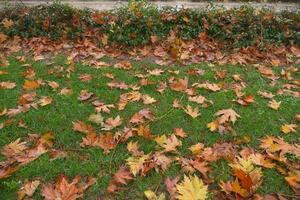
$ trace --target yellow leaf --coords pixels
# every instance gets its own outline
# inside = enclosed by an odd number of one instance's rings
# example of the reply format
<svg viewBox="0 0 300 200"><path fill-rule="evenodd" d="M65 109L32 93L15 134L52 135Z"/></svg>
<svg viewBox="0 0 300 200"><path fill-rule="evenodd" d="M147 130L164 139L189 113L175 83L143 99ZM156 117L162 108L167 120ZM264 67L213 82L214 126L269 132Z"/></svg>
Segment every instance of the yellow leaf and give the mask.
<svg viewBox="0 0 300 200"><path fill-rule="evenodd" d="M198 143L194 145L193 144L190 148L189 146L189 150L194 154L192 155L197 155L201 153L203 148L204 148L204 145L202 143Z"/></svg>
<svg viewBox="0 0 300 200"><path fill-rule="evenodd" d="M178 194L176 197L177 199L182 200L205 200L207 197L207 192L208 194L207 187L207 186L203 184L202 180L200 179L195 175L192 177L190 177L184 176L184 180L180 183L176 185L177 192Z"/></svg>
<svg viewBox="0 0 300 200"><path fill-rule="evenodd" d="M281 102L277 102L277 101L273 99L274 100L269 101L269 102L268 106L273 109L276 110L278 110L280 106Z"/></svg>
<svg viewBox="0 0 300 200"><path fill-rule="evenodd" d="M207 124L207 126L210 130L211 131L213 132L217 130L219 125L218 121L216 120L214 121L213 121Z"/></svg>
<svg viewBox="0 0 300 200"><path fill-rule="evenodd" d="M286 134L293 132L296 132L297 125L295 124L285 124L281 126L281 131Z"/></svg>
<svg viewBox="0 0 300 200"><path fill-rule="evenodd" d="M165 195L163 193L159 195L159 197L157 197L157 195L151 190L147 190L145 191L144 192L144 193L147 199L150 200L165 200Z"/></svg>
<svg viewBox="0 0 300 200"><path fill-rule="evenodd" d="M143 170L144 166L143 166L145 162L149 157L149 154L145 155L144 155L137 157L139 156L130 157L126 160L128 165L130 168L131 173L135 176L142 170Z"/></svg>

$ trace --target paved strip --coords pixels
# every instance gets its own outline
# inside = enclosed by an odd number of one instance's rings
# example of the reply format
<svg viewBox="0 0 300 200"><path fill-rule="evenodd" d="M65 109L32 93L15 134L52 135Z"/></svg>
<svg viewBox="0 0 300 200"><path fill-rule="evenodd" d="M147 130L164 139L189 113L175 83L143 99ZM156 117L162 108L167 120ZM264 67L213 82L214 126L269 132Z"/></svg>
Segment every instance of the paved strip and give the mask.
<svg viewBox="0 0 300 200"><path fill-rule="evenodd" d="M296 11L300 12L300 3L253 3L255 2L249 3L242 3L230 2L226 3L218 2L213 5L224 7L228 9L237 7L241 7L243 5L250 5L256 8L264 8L264 7L272 9L276 11L288 10L297 12ZM126 4L128 2L120 1L75 1L67 0L61 2L67 3L74 7L79 8L89 8L99 10L109 10ZM185 7L183 8L206 9L210 4L209 2L199 2L177 1L173 1L167 2L155 1L151 2L159 7L163 7L167 6L180 8ZM22 1L25 5L29 6L33 6L43 4L49 3L53 2L49 0L41 0L39 1ZM13 5L20 3L20 1L10 1L9 3ZM0 1L0 8L3 8L5 3Z"/></svg>

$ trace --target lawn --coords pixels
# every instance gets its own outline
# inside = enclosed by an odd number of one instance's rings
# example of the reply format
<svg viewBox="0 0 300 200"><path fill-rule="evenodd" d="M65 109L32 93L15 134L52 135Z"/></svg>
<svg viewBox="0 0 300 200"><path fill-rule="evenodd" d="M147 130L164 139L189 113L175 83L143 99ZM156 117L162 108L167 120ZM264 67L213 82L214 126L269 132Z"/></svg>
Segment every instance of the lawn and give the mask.
<svg viewBox="0 0 300 200"><path fill-rule="evenodd" d="M231 164L239 162L238 156L247 161L246 151L250 149L266 157L273 166L268 168L262 163L251 163L256 168L261 168L262 177L259 183L254 181L249 196L256 194L263 195L275 193L291 197L295 194L292 188L285 179L291 166L299 169L300 160L297 153L288 152L281 156L286 157L285 161L276 159L277 152L269 150L269 154L265 153L267 148L261 146L262 140L269 136L280 137L290 145L298 143L300 134L299 128L300 100L296 95L299 90L299 65L294 65L294 70L285 66L272 67L273 76L278 78L272 80L264 74L259 66L203 63L184 66L179 64L159 66L150 59L132 60L125 58L132 66L123 62L115 67L121 60L105 56L100 60L108 65L96 68L82 62L74 63L63 56L54 56L44 60L36 61L30 56L15 55L8 58L8 63L0 69L0 82L13 82L16 86L9 89L5 86L0 87L0 145L1 149L20 138L24 141L31 141L35 138L42 138L48 151L22 166L8 177L0 180L1 199L17 199L18 191L26 181L40 180L40 184L31 198L36 199L43 199L41 188L47 183L55 183L56 177L63 173L70 181L78 175L82 177L94 176L96 182L85 191L83 199L140 199L145 199L144 191L151 190L158 195L163 193L168 197L165 181L167 177L173 178L180 176L179 184L183 179L183 175L193 174L202 179L205 185L209 185L207 198L216 199L221 190L221 183L237 179ZM173 161L163 170L161 164L153 167L144 163L138 168L136 176L130 175L130 179L113 193L108 192L107 188L114 175L122 165L134 173L127 158L160 152ZM117 139L117 145L106 150L96 145L82 145L82 138L89 136L85 125L91 125L97 136L104 135L109 131ZM216 160L208 161L201 157L205 148L224 143L234 146L233 158L222 156ZM19 107L21 94L35 92L37 96L29 103L37 102L28 110L9 118L10 109ZM233 109L239 116L236 120L228 119L216 128L209 128L208 124L219 118L214 114L223 109ZM121 94L136 91L145 96L141 100L129 102L123 110L118 109ZM204 173L188 165L183 164L184 159L194 159L198 156L208 164ZM141 110L148 108L154 116L138 120L138 123L132 123L132 116ZM112 105L107 113L102 110L95 110L93 103L97 99L107 105ZM125 126L134 130L131 137L121 140ZM194 109L198 108L198 117L189 116L188 104ZM197 152L191 152L190 146L201 143L205 146ZM24 89L25 80L39 80L36 88L31 84ZM79 100L83 95L82 89L94 94L86 100ZM277 110L268 105L271 99L281 103ZM134 144L139 144L139 150L128 151L128 144ZM284 133L281 126L295 124L294 128L290 128ZM179 127L187 134L185 136L174 130ZM157 89L166 82L166 87L159 93ZM121 119L120 125L118 120L110 122L109 118L115 119L119 115ZM149 127L151 137L147 137L149 131L140 129ZM5 161L8 157L3 155L0 160ZM187 85L182 84L184 79L189 81ZM274 97L269 96L262 92L272 93ZM190 99L195 96L200 98L194 101ZM166 149L173 145L173 150ZM238 176L241 185L243 180ZM167 138L157 138L163 135ZM79 122L80 128L75 127ZM111 130L105 131L103 127ZM275 158L271 159L271 153ZM287 76L284 72L289 72Z"/></svg>

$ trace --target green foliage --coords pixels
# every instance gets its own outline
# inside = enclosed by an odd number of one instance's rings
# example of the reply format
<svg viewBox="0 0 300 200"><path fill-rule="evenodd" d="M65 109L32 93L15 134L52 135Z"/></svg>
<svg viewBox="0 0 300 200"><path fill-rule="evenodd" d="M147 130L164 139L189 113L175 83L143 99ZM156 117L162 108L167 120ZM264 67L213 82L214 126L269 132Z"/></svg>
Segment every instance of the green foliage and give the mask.
<svg viewBox="0 0 300 200"><path fill-rule="evenodd" d="M126 6L109 11L96 11L85 9L82 10L73 8L66 4L62 4L58 2L29 8L23 6L11 7L6 8L0 11L0 21L7 19L13 21L13 26L9 28L0 23L0 32L10 36L18 35L24 37L46 36L55 39L65 38L72 39L80 37L86 32L92 32L94 37L98 38L104 35L108 36L108 41L111 43L134 46L148 44L151 42L151 36L155 36L161 40L165 39L169 35L171 31L175 31L178 37L185 40L197 38L200 32L205 32L214 39L221 41L226 45L230 47L241 47L250 46L254 44L277 43L289 44L294 43L300 44L300 13L295 13L286 11L279 13L266 9L259 10L248 6L228 10L218 7L212 6L206 10L179 9L173 8L158 8L153 5L143 1L130 1Z"/></svg>

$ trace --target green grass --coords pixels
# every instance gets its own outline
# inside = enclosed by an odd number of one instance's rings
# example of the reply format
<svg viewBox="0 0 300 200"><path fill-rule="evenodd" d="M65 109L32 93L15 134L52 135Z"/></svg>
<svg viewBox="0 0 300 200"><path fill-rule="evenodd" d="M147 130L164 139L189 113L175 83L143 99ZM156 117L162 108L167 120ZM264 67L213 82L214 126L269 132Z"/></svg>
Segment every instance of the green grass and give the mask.
<svg viewBox="0 0 300 200"><path fill-rule="evenodd" d="M94 113L94 107L89 103L81 102L77 99L81 89L86 89L92 92L108 105L118 102L120 94L127 92L116 89L110 89L105 85L111 80L102 75L108 72L114 74L116 80L120 80L130 84L139 84L139 79L133 75L139 73L146 74L146 69L162 68L166 71L160 76L152 76L148 78L156 84L141 87L140 92L144 94L148 94L158 100L156 104L144 105L140 102L129 103L123 112L112 109L111 114L103 114L104 118L120 115L123 119L122 129L134 113L145 107L151 108L156 117L165 116L160 120L150 123L151 132L156 135L172 133L173 129L179 127L188 133L188 137L182 140L184 144L179 148L179 155L186 155L190 154L188 147L198 142L210 146L219 141L234 141L245 136L252 136L249 146L258 149L259 139L267 135L282 136L287 142L296 142L300 135L299 128L296 133L284 135L279 131L282 124L295 122L294 117L300 109L300 100L294 97L277 95L275 99L282 102L280 109L276 111L267 106L268 101L257 94L258 90L267 91L275 93L286 81L280 79L275 87L270 86L270 80L265 78L252 66L227 65L223 66L213 66L205 63L196 65L164 67L158 66L148 61L131 61L134 65L133 69L129 71L112 68L95 69L80 63L76 64L75 70L68 81L65 71L55 74L48 74L47 70L59 65L65 69L69 66L64 57L55 57L52 65L48 66L42 62L36 62L30 59L26 62L35 69L36 77L48 81L55 81L60 84L60 88L69 87L73 89L73 96L58 95L59 90L54 92L47 84L35 90L38 96L51 96L53 100L52 104L38 109L31 109L28 113L16 115L13 125L0 129L0 148L18 138L26 138L29 133L43 134L48 131L54 132L55 136L54 148L65 150L69 155L65 158L49 161L50 157L46 154L22 168L10 177L0 181L0 191L2 199L17 199L17 191L21 186L21 182L39 177L44 182L53 182L60 173L65 173L70 179L77 175L88 176L95 176L98 182L86 191L83 199L95 199L99 194L103 196L107 195L105 191L112 174L123 164L130 155L126 149L126 144L121 144L117 146L114 153L104 154L102 150L98 148L81 147L80 143L83 135L72 130L72 121L81 120L88 123L88 116ZM215 103L207 108L200 108L201 116L195 119L191 118L180 109L172 109L172 100L181 98L182 93L173 91L167 88L164 94L160 94L155 90L159 81L166 81L170 76L185 77L189 69L203 69L206 73L201 76L189 75L189 84L196 82L207 81L215 83L221 81L215 79L215 71L227 69L227 77L222 81L226 84L233 84L232 74L240 74L247 86L244 92L255 96L255 103L245 107L231 101L236 98L233 90L222 90L218 92L209 92L203 89L198 89L198 93ZM110 198L115 199L143 199L143 191L150 189L165 192L164 180L168 177L183 176L179 165L174 162L170 168L162 173L151 172L145 177L138 177L121 191ZM12 56L9 60L9 65L0 69L7 71L8 75L0 75L0 81L11 81L16 83L18 87L8 90L0 88L0 112L5 108L13 108L17 106L17 102L20 95L25 78L20 75L27 69ZM241 116L233 127L236 132L223 135L209 131L205 125L215 119L214 115L219 109L233 108ZM286 183L283 177L274 169L263 170L264 176L262 186L258 189L258 193L277 193L292 194L292 190ZM222 160L211 165L216 182L214 188L220 180L232 180L231 170L226 161ZM130 140L139 142L141 149L146 153L156 151L156 143L139 137L135 137ZM81 82L77 77L82 73L88 73L93 76L93 80L89 82ZM28 129L18 127L16 122L21 118L27 123ZM182 101L182 105L191 104L194 108L196 104L187 101L188 96L184 95ZM34 194L33 199L42 199L39 190ZM170 74L168 69L181 71L178 75ZM0 123L8 119L7 117L0 117ZM93 125L95 129L100 133L100 126ZM279 75L280 67L274 70ZM293 74L295 78L300 78L299 74ZM104 58L108 61L114 61L113 59Z"/></svg>

